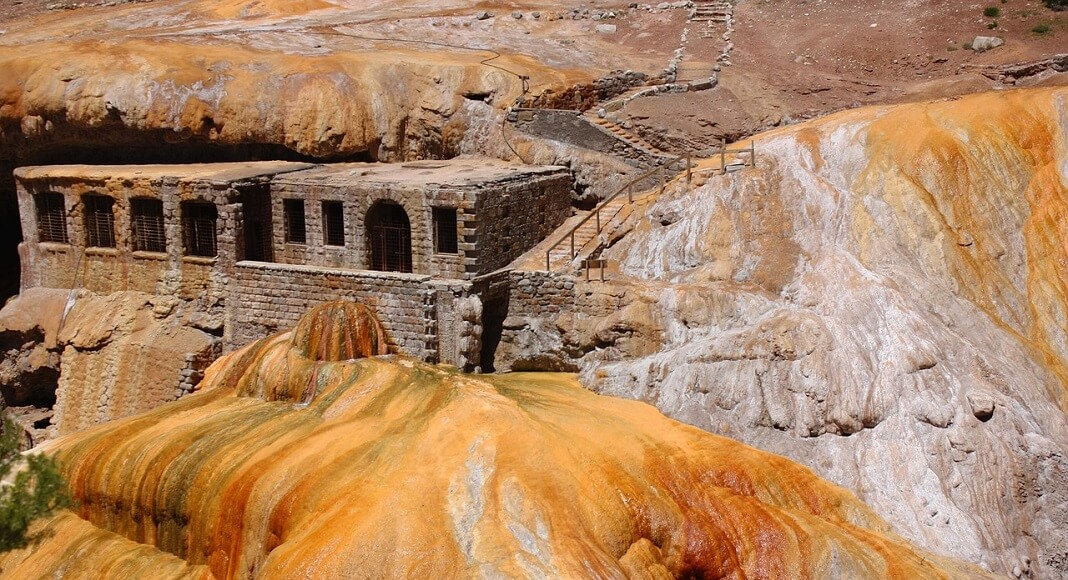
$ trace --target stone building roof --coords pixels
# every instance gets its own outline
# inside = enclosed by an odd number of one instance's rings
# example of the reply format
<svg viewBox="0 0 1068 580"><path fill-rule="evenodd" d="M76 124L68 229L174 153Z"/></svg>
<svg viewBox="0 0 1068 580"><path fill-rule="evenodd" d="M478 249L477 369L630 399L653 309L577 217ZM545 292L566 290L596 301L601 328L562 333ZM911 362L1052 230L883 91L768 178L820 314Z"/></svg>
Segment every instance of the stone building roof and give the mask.
<svg viewBox="0 0 1068 580"><path fill-rule="evenodd" d="M117 165L60 165L21 167L15 170L15 177L25 181L55 179L90 181L109 181L118 179L226 183L312 168L314 164L280 161L256 161L248 162L181 164Z"/></svg>
<svg viewBox="0 0 1068 580"><path fill-rule="evenodd" d="M273 180L281 184L304 184L345 186L362 185L389 185L420 188L430 185L463 187L483 183L509 180L514 178L550 174L567 170L562 166L554 166L514 164L487 158L455 158L448 160L430 160L392 164L370 163L340 163L324 165L279 176Z"/></svg>

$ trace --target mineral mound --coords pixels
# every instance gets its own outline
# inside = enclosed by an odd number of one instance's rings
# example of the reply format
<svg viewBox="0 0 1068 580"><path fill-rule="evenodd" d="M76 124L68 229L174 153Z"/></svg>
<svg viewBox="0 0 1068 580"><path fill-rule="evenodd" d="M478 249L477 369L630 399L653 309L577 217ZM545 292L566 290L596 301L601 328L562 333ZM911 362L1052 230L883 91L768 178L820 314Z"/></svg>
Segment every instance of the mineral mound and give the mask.
<svg viewBox="0 0 1068 580"><path fill-rule="evenodd" d="M217 578L534 576L545 577L938 577L979 573L966 565L921 553L887 531L887 526L849 492L829 484L789 460L668 420L648 405L598 396L579 387L573 375L551 374L473 377L399 357L348 358L376 354L377 325L362 309L332 303L314 311L300 325L304 331L276 335L227 356L211 367L200 392L152 411L53 441L44 448L61 459L80 507L46 523L54 534L41 545L0 558L4 573L24 578L89 573L111 577L150 573L154 576Z"/></svg>
<svg viewBox="0 0 1068 580"><path fill-rule="evenodd" d="M602 393L645 400L674 418L790 457L855 492L905 536L929 549L984 565L996 572L1051 577L1068 575L1068 351L1068 146L1068 89L1052 88L994 92L934 102L857 109L756 137L757 167L710 177L705 185L686 187L684 177L608 238L619 240L602 255L620 266L609 282L574 292L574 311L511 319L500 350L520 364L549 359L581 368L585 384Z"/></svg>

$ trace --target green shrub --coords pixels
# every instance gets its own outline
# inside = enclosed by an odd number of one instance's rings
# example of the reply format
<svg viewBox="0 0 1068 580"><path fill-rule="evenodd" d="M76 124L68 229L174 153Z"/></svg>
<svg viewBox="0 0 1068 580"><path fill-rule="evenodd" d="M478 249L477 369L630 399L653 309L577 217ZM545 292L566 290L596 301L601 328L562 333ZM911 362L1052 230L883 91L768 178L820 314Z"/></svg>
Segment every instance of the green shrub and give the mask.
<svg viewBox="0 0 1068 580"><path fill-rule="evenodd" d="M42 534L29 534L28 529L35 519L46 516L70 503L67 489L55 460L48 456L39 454L24 456L18 452L23 430L15 421L5 416L0 419L0 480L11 479L11 484L0 485L0 552L21 548L44 539Z"/></svg>
<svg viewBox="0 0 1068 580"><path fill-rule="evenodd" d="M1068 9L1068 0L1044 0L1044 4L1050 9L1055 11L1059 11Z"/></svg>
<svg viewBox="0 0 1068 580"><path fill-rule="evenodd" d="M999 7L994 6L990 6L985 8L983 14L987 17L992 18L996 18L1000 16L1001 10Z"/></svg>
<svg viewBox="0 0 1068 580"><path fill-rule="evenodd" d="M1040 24L1033 27L1031 31L1036 34L1043 35L1047 34L1051 31L1051 27L1047 24Z"/></svg>

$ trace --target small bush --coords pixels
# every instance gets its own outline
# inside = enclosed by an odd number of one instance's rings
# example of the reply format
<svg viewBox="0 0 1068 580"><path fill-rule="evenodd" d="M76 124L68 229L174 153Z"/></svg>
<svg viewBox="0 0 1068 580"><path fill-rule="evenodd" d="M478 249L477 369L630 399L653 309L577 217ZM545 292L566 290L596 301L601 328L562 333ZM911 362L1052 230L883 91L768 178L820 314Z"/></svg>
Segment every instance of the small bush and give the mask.
<svg viewBox="0 0 1068 580"><path fill-rule="evenodd" d="M1044 0L1044 4L1050 9L1055 11L1059 11L1068 9L1068 0Z"/></svg>
<svg viewBox="0 0 1068 580"><path fill-rule="evenodd" d="M1040 24L1033 27L1031 31L1036 34L1043 35L1047 34L1051 31L1051 27L1047 24Z"/></svg>
<svg viewBox="0 0 1068 580"><path fill-rule="evenodd" d="M48 516L56 510L69 505L70 501L66 485L60 473L58 465L54 459L43 454L19 455L22 430L15 421L5 416L0 416L0 479L10 479L12 484L0 486L0 552L26 547L42 540L45 532L29 533L30 524L36 519Z"/></svg>
<svg viewBox="0 0 1068 580"><path fill-rule="evenodd" d="M987 17L992 18L996 18L1000 16L1001 10L999 7L994 6L990 6L985 8L983 14Z"/></svg>

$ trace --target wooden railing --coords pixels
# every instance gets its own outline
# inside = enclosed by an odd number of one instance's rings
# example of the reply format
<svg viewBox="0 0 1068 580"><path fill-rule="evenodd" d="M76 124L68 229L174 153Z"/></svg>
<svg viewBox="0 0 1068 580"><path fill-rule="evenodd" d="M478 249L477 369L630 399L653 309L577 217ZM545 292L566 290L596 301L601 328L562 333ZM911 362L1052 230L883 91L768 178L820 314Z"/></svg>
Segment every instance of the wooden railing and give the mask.
<svg viewBox="0 0 1068 580"><path fill-rule="evenodd" d="M566 240L570 239L569 261L573 261L581 247L575 248L575 234L578 229L591 219L596 220L596 232L601 232L601 212L603 208L626 192L628 199L628 203L633 202L633 191L636 184L655 175L659 175L661 194L667 182L666 174L672 166L681 161L685 162L685 170L687 174L687 182L689 182L691 165L689 154L672 159L668 162L653 168L632 179L606 198L591 211L586 217L581 220L546 250L546 270L551 271L551 253Z"/></svg>
<svg viewBox="0 0 1068 580"><path fill-rule="evenodd" d="M606 206L624 193L627 193L628 203L632 203L635 186L641 182L653 176L659 175L659 193L662 194L667 182L667 174L685 171L687 185L691 182L693 173L717 172L724 174L728 172L727 155L747 154L748 158L734 165L755 167L755 144L751 139L749 147L728 149L725 142L721 142L714 156L719 156L721 166L694 170L690 154L682 155L651 169L632 179L602 201L589 214L570 229L546 250L545 257L546 271L551 271L552 252L566 241L570 240L568 263L573 261L583 247L576 247L575 234L585 224L592 219L596 224L594 239L600 233L602 226L600 213ZM672 169L678 162L685 162L684 168ZM602 279L604 265L602 262Z"/></svg>
<svg viewBox="0 0 1068 580"><path fill-rule="evenodd" d="M720 163L720 167L713 167L694 170L694 173L719 172L721 174L728 173L728 166L746 166L755 167L755 145L751 139L749 147L728 149L724 141L721 142L712 158L719 157ZM740 163L732 164L727 163L727 154L736 155L747 154L749 159L742 159Z"/></svg>

